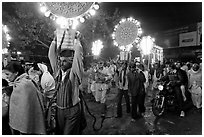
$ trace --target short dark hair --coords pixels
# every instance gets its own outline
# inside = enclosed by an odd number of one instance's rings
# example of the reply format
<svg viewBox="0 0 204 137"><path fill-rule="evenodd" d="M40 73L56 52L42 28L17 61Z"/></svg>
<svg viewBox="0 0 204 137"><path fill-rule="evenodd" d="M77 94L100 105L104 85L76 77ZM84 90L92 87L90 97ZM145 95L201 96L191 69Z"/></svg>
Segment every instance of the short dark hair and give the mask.
<svg viewBox="0 0 204 137"><path fill-rule="evenodd" d="M6 87L9 86L8 81L2 78L2 87Z"/></svg>
<svg viewBox="0 0 204 137"><path fill-rule="evenodd" d="M37 64L37 62L34 62L33 65L33 69L39 71L40 70Z"/></svg>
<svg viewBox="0 0 204 137"><path fill-rule="evenodd" d="M142 64L140 64L139 67L143 72L144 70L144 65Z"/></svg>
<svg viewBox="0 0 204 137"><path fill-rule="evenodd" d="M23 74L24 72L25 74L25 71L21 64L16 61L13 61L9 63L4 69L9 71L13 73L17 73L18 71L18 75L16 76L19 76Z"/></svg>
<svg viewBox="0 0 204 137"><path fill-rule="evenodd" d="M172 63L168 66L171 67L172 69L176 69L176 65L173 63Z"/></svg>

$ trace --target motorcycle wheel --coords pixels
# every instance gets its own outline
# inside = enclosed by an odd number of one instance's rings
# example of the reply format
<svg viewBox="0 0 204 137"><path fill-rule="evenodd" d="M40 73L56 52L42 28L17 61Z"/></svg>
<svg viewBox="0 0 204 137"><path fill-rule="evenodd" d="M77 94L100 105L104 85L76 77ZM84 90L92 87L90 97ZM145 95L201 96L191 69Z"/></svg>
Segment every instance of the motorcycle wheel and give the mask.
<svg viewBox="0 0 204 137"><path fill-rule="evenodd" d="M152 111L154 115L158 117L163 115L164 111L164 103L162 103L162 98L157 98L155 99L154 100L152 106Z"/></svg>

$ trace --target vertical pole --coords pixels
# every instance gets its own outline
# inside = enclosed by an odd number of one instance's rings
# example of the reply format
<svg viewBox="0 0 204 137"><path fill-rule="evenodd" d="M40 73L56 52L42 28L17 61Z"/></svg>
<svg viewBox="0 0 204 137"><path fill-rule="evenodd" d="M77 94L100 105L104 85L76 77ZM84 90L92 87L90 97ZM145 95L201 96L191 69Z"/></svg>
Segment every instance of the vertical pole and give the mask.
<svg viewBox="0 0 204 137"><path fill-rule="evenodd" d="M148 54L148 70L150 70L150 54Z"/></svg>

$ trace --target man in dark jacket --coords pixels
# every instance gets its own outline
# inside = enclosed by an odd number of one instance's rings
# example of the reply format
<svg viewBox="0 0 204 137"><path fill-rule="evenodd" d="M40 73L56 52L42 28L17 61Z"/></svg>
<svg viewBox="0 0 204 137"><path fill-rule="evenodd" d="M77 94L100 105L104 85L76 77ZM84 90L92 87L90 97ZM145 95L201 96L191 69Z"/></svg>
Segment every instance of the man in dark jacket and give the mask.
<svg viewBox="0 0 204 137"><path fill-rule="evenodd" d="M144 73L143 74L144 69L144 65L143 64L139 64L138 69L138 70L140 77L140 88L141 96L141 100L140 104L142 104L138 106L141 106L139 108L139 112L142 114L144 114L145 110L145 104L144 106L145 102L145 87L144 82L145 84L146 80Z"/></svg>
<svg viewBox="0 0 204 137"><path fill-rule="evenodd" d="M141 85L140 87L141 81L144 81L145 77L142 77L144 76L140 74L139 70L136 69L136 65L135 63L131 63L130 66L130 70L128 74L128 88L130 95L131 93L132 105L132 121L135 121L136 119L141 117L141 113L140 115L141 110L144 106L142 105L143 99L142 101L143 92L145 92L141 90ZM139 112L137 111L138 109L139 107Z"/></svg>

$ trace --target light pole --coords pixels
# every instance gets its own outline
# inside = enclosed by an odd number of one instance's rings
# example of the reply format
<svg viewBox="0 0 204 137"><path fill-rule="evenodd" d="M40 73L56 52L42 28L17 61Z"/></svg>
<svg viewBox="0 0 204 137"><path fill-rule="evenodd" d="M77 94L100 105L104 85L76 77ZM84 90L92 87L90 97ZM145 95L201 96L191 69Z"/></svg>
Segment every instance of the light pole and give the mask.
<svg viewBox="0 0 204 137"><path fill-rule="evenodd" d="M142 54L148 56L148 68L149 70L150 60L150 56L152 49L154 45L154 40L155 42L154 38L153 38L149 36L146 36L142 37L142 38L140 42L141 55Z"/></svg>

